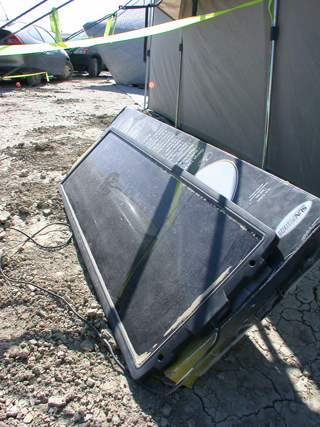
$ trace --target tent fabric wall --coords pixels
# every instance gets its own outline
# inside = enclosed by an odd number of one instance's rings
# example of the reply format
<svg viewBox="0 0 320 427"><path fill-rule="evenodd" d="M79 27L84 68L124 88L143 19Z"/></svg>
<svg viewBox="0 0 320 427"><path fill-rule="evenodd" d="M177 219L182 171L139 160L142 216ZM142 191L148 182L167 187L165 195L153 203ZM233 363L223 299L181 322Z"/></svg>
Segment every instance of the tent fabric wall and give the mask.
<svg viewBox="0 0 320 427"><path fill-rule="evenodd" d="M183 48L178 127L187 132L260 167L262 163L268 83L271 21L268 9L268 0L256 5L237 10L182 30ZM316 0L280 0L279 5L279 38L276 42L269 139L266 169L271 172L320 197L319 178L320 148L318 143L320 131L319 46L320 31L318 21L320 2ZM149 89L149 108L161 114L174 122L178 87L179 54L180 32L176 32L151 37L150 79L155 85ZM231 8L246 2L238 0L198 0L198 15ZM156 24L171 18L156 8L154 15ZM190 9L183 2L177 1L177 9L183 7L184 18Z"/></svg>
<svg viewBox="0 0 320 427"><path fill-rule="evenodd" d="M181 84L178 127L204 140L256 164L260 163L263 142L266 88L268 63L270 18L265 2L252 7L244 8L182 30L183 48ZM154 88L149 90L149 108L174 121L176 104L180 38L178 30L170 35L170 42L167 34L152 37L150 78L155 84ZM198 14L202 14L233 7L244 3L238 0L221 1L222 0L198 1ZM155 10L155 18L157 22L168 19L161 11ZM170 103L170 109L164 107Z"/></svg>
<svg viewBox="0 0 320 427"><path fill-rule="evenodd" d="M320 2L316 0L306 0L302 2L297 0L285 1L281 0L279 4L278 16L279 26L279 38L276 44L271 113L269 146L266 168L273 173L320 197L320 82L320 31L319 20Z"/></svg>
<svg viewBox="0 0 320 427"><path fill-rule="evenodd" d="M174 19L179 19L183 17L184 8L185 0L163 0L159 5L159 9L163 11L165 13L170 17Z"/></svg>
<svg viewBox="0 0 320 427"><path fill-rule="evenodd" d="M145 85L146 65L144 61L144 39L142 39L130 40L113 44L106 44L98 46L97 48L103 60L107 66L117 84L128 85ZM132 9L120 12L116 22L114 20L115 30L115 34L121 33L145 27L145 9ZM84 24L84 28L89 37L99 37L104 35L107 19L100 22L91 21ZM138 0L130 5L144 5L143 0ZM113 25L110 31L113 32Z"/></svg>
<svg viewBox="0 0 320 427"><path fill-rule="evenodd" d="M267 11L263 3L253 7L245 8L216 18L199 25L185 29L183 33L183 54L181 102L179 119L179 126L188 132L192 131L198 136L249 161L258 164L261 158L263 140L265 116L265 105L268 56L270 19ZM226 8L226 2L218 2L214 1L215 5L224 3ZM199 13L203 13L201 9L199 4ZM191 108L189 100L193 100Z"/></svg>
<svg viewBox="0 0 320 427"><path fill-rule="evenodd" d="M151 44L150 71L149 98L149 108L150 108L174 122L176 106L179 71L179 31L175 31L162 35L152 37ZM159 24L172 20L159 10L155 9L154 14L154 24Z"/></svg>

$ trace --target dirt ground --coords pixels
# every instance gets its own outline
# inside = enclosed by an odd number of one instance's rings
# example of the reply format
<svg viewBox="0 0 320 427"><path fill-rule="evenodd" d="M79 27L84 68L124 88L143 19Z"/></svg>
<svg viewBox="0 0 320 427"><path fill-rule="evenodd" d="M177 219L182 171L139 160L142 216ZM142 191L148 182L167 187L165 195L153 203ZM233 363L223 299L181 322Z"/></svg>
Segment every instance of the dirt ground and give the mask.
<svg viewBox="0 0 320 427"><path fill-rule="evenodd" d="M162 397L152 394L125 377L110 358L107 351L80 320L70 313L62 302L40 291L30 284L10 283L0 277L0 426L110 426L237 426L320 426L320 420L320 273L318 264L291 290L263 323L257 325L190 389L182 388L170 396ZM126 106L137 108L131 98L109 82L107 73L93 80L79 74L67 82L52 81L39 87L17 86L15 81L0 82L0 112L1 122L0 145L1 190L0 209L0 249L7 249L25 238L17 229L31 235L46 224L67 221L57 185L81 154L99 138L116 115ZM68 299L77 311L101 330L109 330L75 241L57 250L44 250L30 242L17 246L4 255L2 264L6 274L19 280L36 283ZM68 227L56 224L44 230L34 238L45 246L63 244L68 236ZM160 388L166 387L158 377L152 384Z"/></svg>

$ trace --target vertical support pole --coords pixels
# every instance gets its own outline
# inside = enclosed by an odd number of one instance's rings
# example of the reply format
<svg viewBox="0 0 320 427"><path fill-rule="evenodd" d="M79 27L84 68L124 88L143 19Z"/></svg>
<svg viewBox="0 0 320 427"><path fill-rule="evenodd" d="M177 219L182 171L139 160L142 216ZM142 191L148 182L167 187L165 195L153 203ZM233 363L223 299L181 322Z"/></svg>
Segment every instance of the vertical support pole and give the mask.
<svg viewBox="0 0 320 427"><path fill-rule="evenodd" d="M149 82L150 64L150 56L151 42L151 38L146 36L145 40L145 44L146 66L145 86L144 89L144 101L143 110L146 110L148 106L147 107L148 87ZM146 11L146 27L153 24L154 7L151 7L151 11L150 15ZM150 0L150 5L152 5L154 0ZM149 9L148 6L147 9Z"/></svg>
<svg viewBox="0 0 320 427"><path fill-rule="evenodd" d="M143 59L144 64L147 60L147 45L148 37L144 37L144 42ZM146 29L149 25L149 6L146 6L145 13L145 27Z"/></svg>
<svg viewBox="0 0 320 427"><path fill-rule="evenodd" d="M149 80L150 62L150 48L149 50L147 45L146 66L146 74L145 78L144 97L144 103L143 110L146 110L148 106L147 105L148 88Z"/></svg>
<svg viewBox="0 0 320 427"><path fill-rule="evenodd" d="M269 139L270 121L271 107L272 91L273 79L274 67L275 45L278 35L277 17L278 11L278 0L274 0L273 7L273 16L271 29L270 36L270 52L269 71L269 75L267 91L266 114L265 119L264 142L263 146L262 161L262 169L265 169L267 160Z"/></svg>
<svg viewBox="0 0 320 427"><path fill-rule="evenodd" d="M198 1L199 0L192 0L192 16L196 16L197 15Z"/></svg>
<svg viewBox="0 0 320 427"><path fill-rule="evenodd" d="M180 103L181 82L182 68L183 45L182 31L181 27L180 29L180 35L179 54L180 52L179 60L178 79L178 84L176 102L175 122L175 127L178 128L179 109Z"/></svg>

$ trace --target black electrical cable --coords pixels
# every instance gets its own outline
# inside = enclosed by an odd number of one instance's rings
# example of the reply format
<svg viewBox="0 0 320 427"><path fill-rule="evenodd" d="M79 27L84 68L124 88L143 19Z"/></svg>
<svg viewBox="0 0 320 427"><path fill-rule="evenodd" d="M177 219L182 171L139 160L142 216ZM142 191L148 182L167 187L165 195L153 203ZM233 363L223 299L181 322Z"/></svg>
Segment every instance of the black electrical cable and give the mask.
<svg viewBox="0 0 320 427"><path fill-rule="evenodd" d="M96 327L75 310L69 302L63 297L33 282L10 277L3 271L2 264L3 256L9 251L20 245L25 245L29 240L39 247L46 250L56 250L65 247L71 240L73 236L70 225L63 222L55 222L46 225L30 236L21 230L11 227L10 229L15 231L25 236L24 240L18 242L14 245L2 251L0 258L0 272L5 279L10 282L23 284L32 286L58 299L66 304L69 309L75 316L86 324L98 337L102 343L106 346L114 361L122 371L124 375L133 380L133 378L128 370L119 360L114 353L112 347L108 341ZM220 335L220 326L218 322L214 322L214 331L216 334L213 342L205 352L193 366L176 384L166 391L159 391L152 388L146 384L138 380L134 380L137 383L146 390L160 396L166 396L173 393L184 384L184 383L201 363L210 353L219 341ZM59 245L53 246L49 246L43 245L33 239L45 229L55 225L61 225L69 228L70 234L66 241Z"/></svg>

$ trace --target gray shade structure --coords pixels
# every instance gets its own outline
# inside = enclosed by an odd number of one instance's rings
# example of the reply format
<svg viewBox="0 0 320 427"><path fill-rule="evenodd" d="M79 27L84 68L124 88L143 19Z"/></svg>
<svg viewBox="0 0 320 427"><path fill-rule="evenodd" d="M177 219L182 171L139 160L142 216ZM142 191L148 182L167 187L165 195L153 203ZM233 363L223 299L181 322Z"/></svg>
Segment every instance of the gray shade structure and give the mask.
<svg viewBox="0 0 320 427"><path fill-rule="evenodd" d="M313 194L320 196L319 176L320 154L319 136L320 132L320 51L320 29L318 23L320 4L317 0L274 0L273 20L268 9L269 2L265 1L218 16L208 21L166 34L153 36L151 42L149 102L148 108L168 118L179 128L272 173ZM247 2L238 0L223 1L219 0L197 1L163 0L154 12L154 24L190 16L197 6L196 15L234 8Z"/></svg>
<svg viewBox="0 0 320 427"><path fill-rule="evenodd" d="M100 54L117 84L128 85L145 85L146 63L144 60L144 39L139 39L110 44L102 45L97 47ZM129 9L118 13L117 20L114 20L111 29L111 34L113 31L113 26L115 26L115 34L142 28L145 26L145 8L139 9ZM98 37L103 36L105 31L107 19L100 22L91 21L83 25L88 36L93 37ZM142 6L146 3L142 0L130 3L131 6Z"/></svg>

